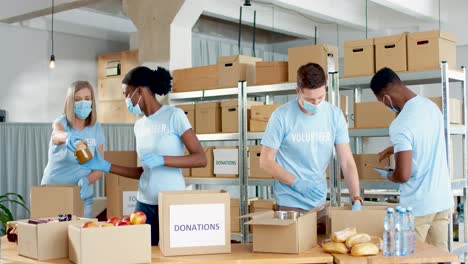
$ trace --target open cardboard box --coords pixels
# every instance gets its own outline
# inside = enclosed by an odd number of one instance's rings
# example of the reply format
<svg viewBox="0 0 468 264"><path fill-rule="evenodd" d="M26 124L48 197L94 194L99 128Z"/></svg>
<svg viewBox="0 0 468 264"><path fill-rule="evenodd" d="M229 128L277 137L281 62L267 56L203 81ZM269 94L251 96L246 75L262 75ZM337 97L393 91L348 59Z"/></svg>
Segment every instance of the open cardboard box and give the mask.
<svg viewBox="0 0 468 264"><path fill-rule="evenodd" d="M256 252L283 253L291 253L298 254L307 250L313 247L317 244L317 212L319 208L310 211L294 220L292 219L284 220L274 219L274 211L269 211L254 213L243 216L241 218L251 218L251 220L244 223L252 226L253 239L253 251Z"/></svg>
<svg viewBox="0 0 468 264"><path fill-rule="evenodd" d="M40 261L53 259L64 258L68 258L68 226L72 224L80 225L88 221L96 221L95 219L79 218L73 215L72 221L56 222L52 222L41 224L29 224L27 220L21 220L17 221L18 243L18 254L22 256L38 260ZM59 219L55 217L54 220Z"/></svg>
<svg viewBox="0 0 468 264"><path fill-rule="evenodd" d="M151 250L151 226L147 224L120 226L105 227L87 228L83 228L79 225L72 224L68 226L69 259L74 263L150 263L152 255Z"/></svg>
<svg viewBox="0 0 468 264"><path fill-rule="evenodd" d="M349 227L355 227L359 233L366 233L370 235L381 237L383 233L383 223L387 208L395 206L393 204L381 205L372 206L364 205L361 211L352 211L350 204L343 207L327 207L327 237L330 237L332 233Z"/></svg>

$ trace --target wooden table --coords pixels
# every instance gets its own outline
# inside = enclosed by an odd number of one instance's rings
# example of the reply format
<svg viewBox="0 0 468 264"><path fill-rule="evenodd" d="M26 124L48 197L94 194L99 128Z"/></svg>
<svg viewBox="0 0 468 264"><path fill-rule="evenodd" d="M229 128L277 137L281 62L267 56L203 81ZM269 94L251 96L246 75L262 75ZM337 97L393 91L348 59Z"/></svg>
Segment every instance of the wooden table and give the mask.
<svg viewBox="0 0 468 264"><path fill-rule="evenodd" d="M252 244L232 244L232 249L230 254L203 255L191 256L184 256L166 257L162 256L159 247L152 247L152 263L180 263L184 262L197 263L333 263L333 256L327 253L324 253L320 247L318 246L301 254L284 254L262 253L252 253ZM2 237L1 240L2 243L0 259L0 263L4 264L17 263L55 263L59 264L71 262L67 259L59 259L47 261L38 261L19 256L16 248L16 244L7 242L6 237Z"/></svg>
<svg viewBox="0 0 468 264"><path fill-rule="evenodd" d="M384 257L380 252L378 256L364 257L353 257L348 254L333 254L334 258L334 262L338 264L370 264L393 263L428 263L451 262L457 262L459 261L458 257L436 247L423 242L418 241L417 243L416 254L408 256L400 257Z"/></svg>

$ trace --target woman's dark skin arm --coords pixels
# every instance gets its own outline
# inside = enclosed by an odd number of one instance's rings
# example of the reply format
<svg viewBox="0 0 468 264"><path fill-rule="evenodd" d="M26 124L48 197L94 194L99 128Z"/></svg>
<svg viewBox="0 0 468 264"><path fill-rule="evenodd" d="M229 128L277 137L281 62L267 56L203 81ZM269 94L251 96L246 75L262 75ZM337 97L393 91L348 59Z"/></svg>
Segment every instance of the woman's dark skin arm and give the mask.
<svg viewBox="0 0 468 264"><path fill-rule="evenodd" d="M184 168L194 168L205 167L207 164L207 159L204 150L194 132L193 129L188 129L181 137L183 142L190 154L183 156L164 156L165 166L169 167Z"/></svg>
<svg viewBox="0 0 468 264"><path fill-rule="evenodd" d="M110 173L116 174L127 178L135 179L139 180L143 172L143 168L141 167L127 167L114 164L111 164L110 171Z"/></svg>

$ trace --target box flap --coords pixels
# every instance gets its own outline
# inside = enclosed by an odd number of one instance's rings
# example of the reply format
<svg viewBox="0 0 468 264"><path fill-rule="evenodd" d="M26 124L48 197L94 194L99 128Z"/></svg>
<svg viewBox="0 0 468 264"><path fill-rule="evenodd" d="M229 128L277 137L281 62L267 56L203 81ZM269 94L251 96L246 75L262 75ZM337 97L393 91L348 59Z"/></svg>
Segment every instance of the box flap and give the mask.
<svg viewBox="0 0 468 264"><path fill-rule="evenodd" d="M376 38L374 40L375 45L381 45L397 43L405 40L406 38L407 33L403 33L401 34L388 36ZM406 46L406 43L405 44Z"/></svg>
<svg viewBox="0 0 468 264"><path fill-rule="evenodd" d="M217 61L218 65L220 63L233 63L237 61L238 57L238 55L234 55L236 56L223 56L217 57Z"/></svg>
<svg viewBox="0 0 468 264"><path fill-rule="evenodd" d="M360 47L364 47L373 46L374 44L374 39L372 38L368 39L364 39L356 40L345 41L344 46L347 47L355 48Z"/></svg>
<svg viewBox="0 0 468 264"><path fill-rule="evenodd" d="M288 67L288 62L286 61L257 61L256 63L256 67Z"/></svg>
<svg viewBox="0 0 468 264"><path fill-rule="evenodd" d="M227 101L221 101L221 106L222 108L227 107L237 107L238 105L238 100L231 100Z"/></svg>
<svg viewBox="0 0 468 264"><path fill-rule="evenodd" d="M435 30L433 31L421 32L417 32L409 34L408 38L415 40L421 40L428 39L441 38L454 42L456 42L456 36L454 33L450 32Z"/></svg>
<svg viewBox="0 0 468 264"><path fill-rule="evenodd" d="M218 102L212 102L208 103L199 103L195 105L195 108L198 109L203 109L218 108L220 107L220 103Z"/></svg>
<svg viewBox="0 0 468 264"><path fill-rule="evenodd" d="M275 200L271 199L260 199L258 200L252 201L251 204L254 208L262 208L271 209L271 211L274 204L275 204Z"/></svg>

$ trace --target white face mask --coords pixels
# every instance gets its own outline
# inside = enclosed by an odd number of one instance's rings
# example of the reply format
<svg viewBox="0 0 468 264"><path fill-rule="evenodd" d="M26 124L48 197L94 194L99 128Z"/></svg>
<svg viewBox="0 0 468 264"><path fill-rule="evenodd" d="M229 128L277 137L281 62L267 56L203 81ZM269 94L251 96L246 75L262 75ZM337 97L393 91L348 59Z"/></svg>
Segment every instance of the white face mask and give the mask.
<svg viewBox="0 0 468 264"><path fill-rule="evenodd" d="M135 115L139 115L143 113L139 105L139 103L141 99L141 94L140 96L136 104L137 105L133 105L131 99L136 92L136 89L133 94L125 99L126 105L129 112Z"/></svg>

